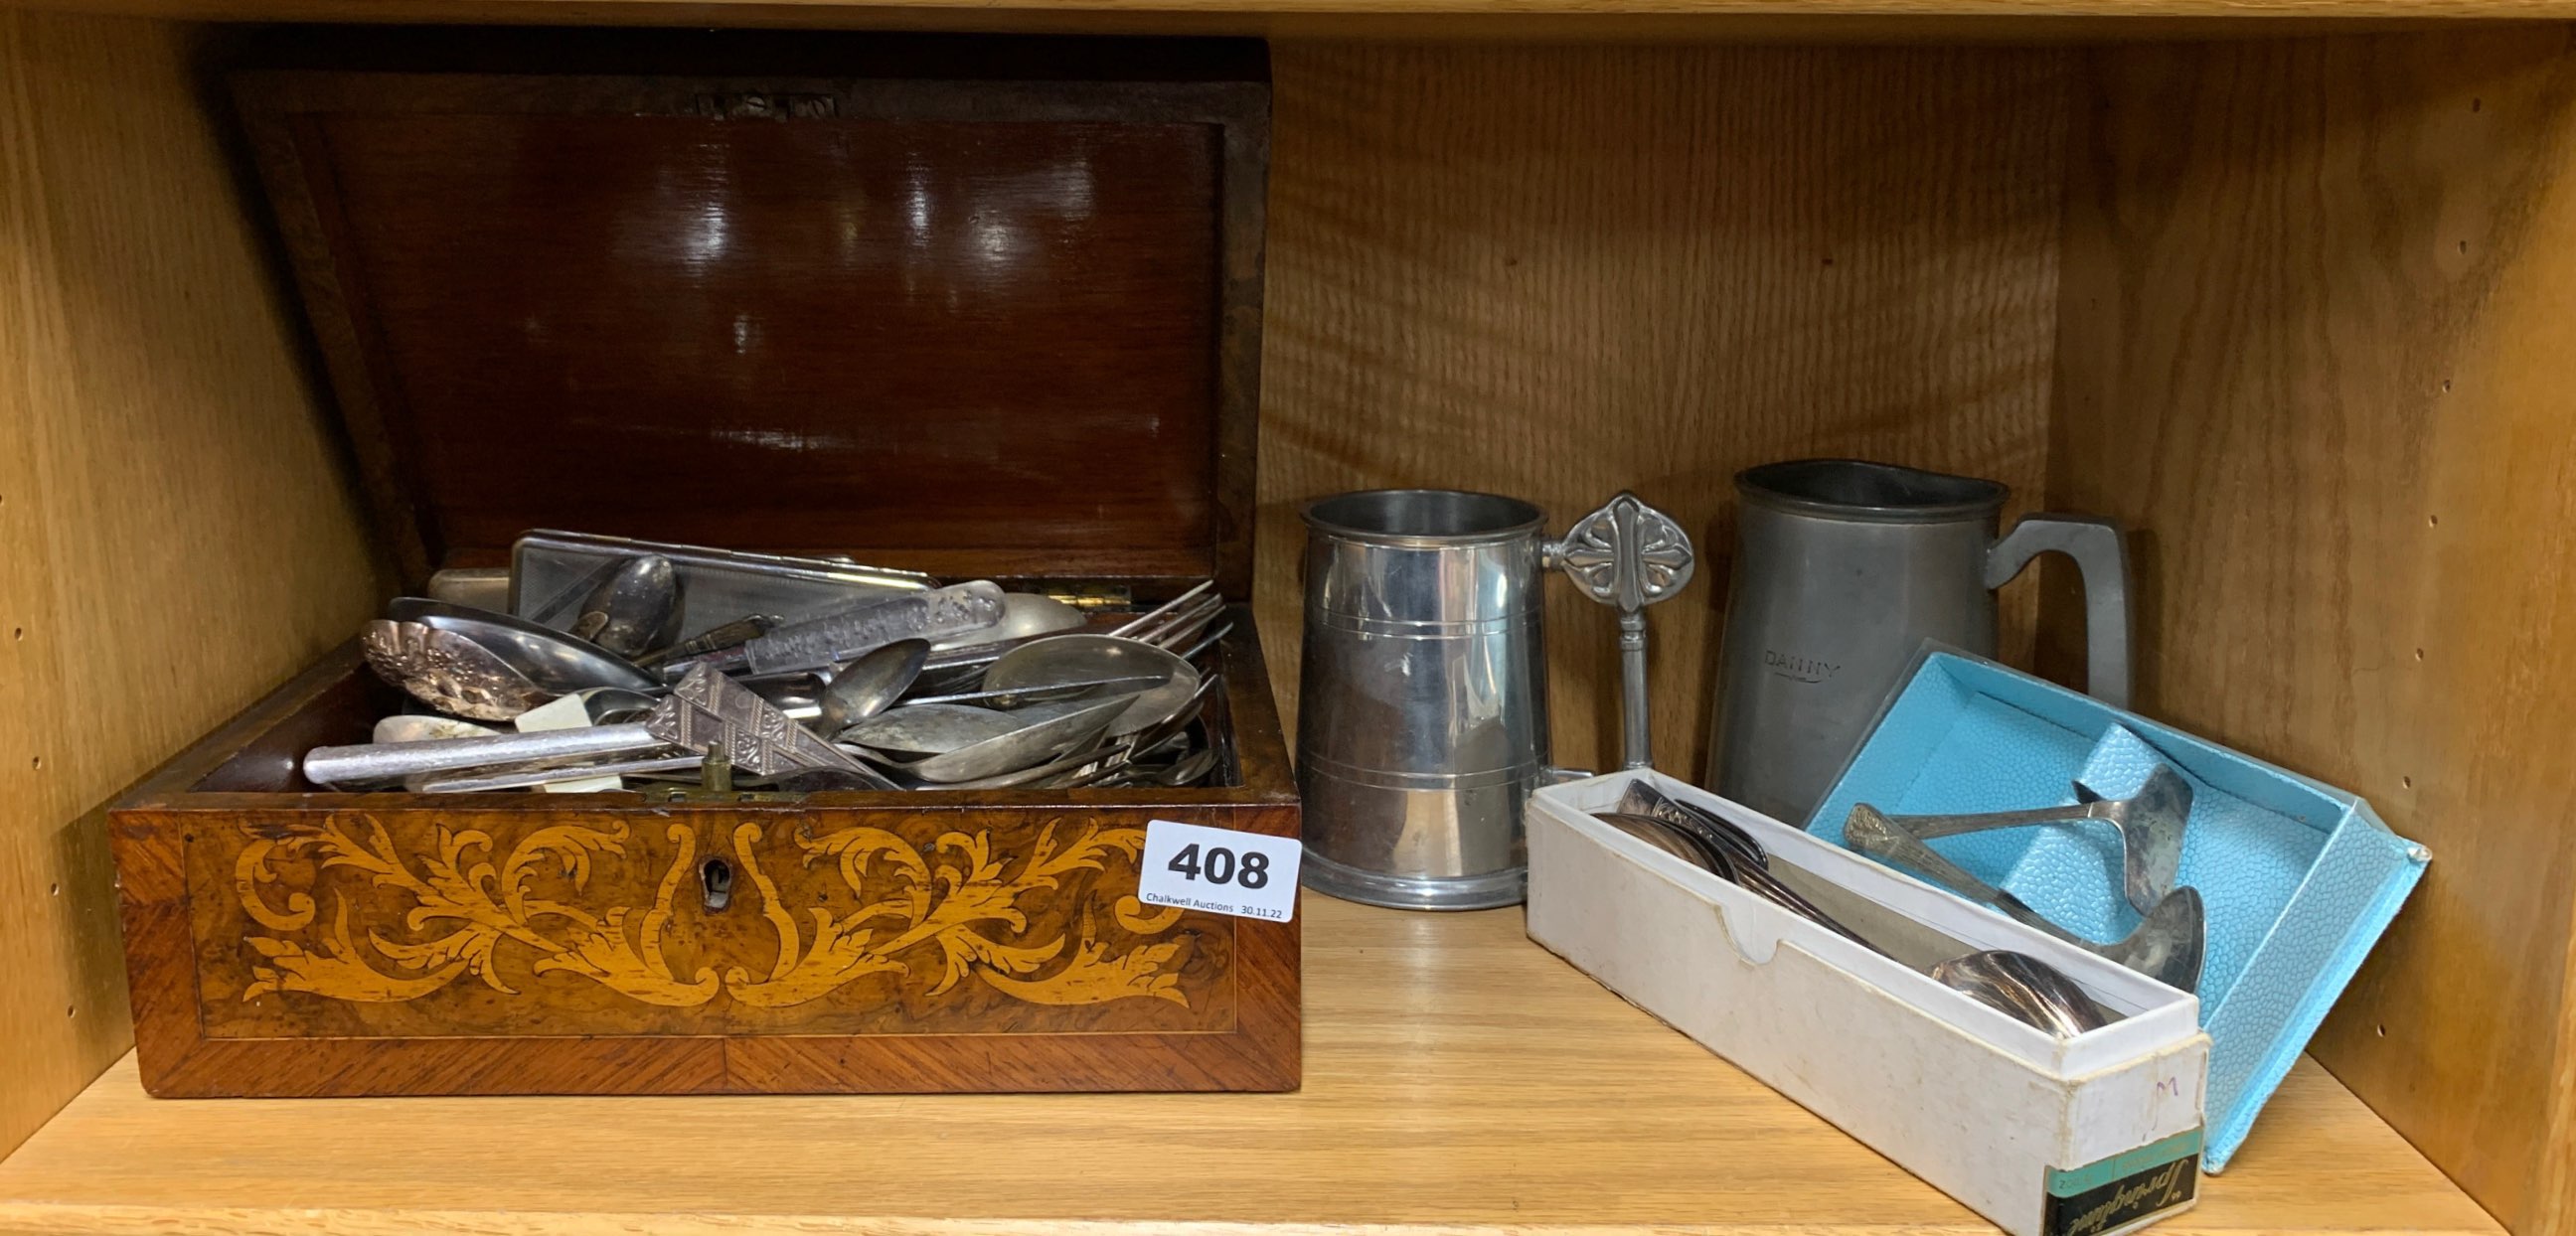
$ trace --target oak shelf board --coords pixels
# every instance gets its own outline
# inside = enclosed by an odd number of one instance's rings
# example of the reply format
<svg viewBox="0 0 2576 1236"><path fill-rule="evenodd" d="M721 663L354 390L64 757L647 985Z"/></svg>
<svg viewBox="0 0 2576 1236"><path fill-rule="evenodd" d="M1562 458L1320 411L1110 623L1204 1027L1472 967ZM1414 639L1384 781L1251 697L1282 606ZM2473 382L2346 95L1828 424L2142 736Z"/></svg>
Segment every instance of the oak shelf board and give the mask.
<svg viewBox="0 0 2576 1236"><path fill-rule="evenodd" d="M1319 1228L1362 1223L1427 1233L1666 1229L1770 1233L1992 1233L1975 1215L1599 986L1525 938L1519 910L1435 916L1368 909L1310 894L1306 898L1306 1087L1283 1095L1064 1095L155 1101L142 1093L129 1055L0 1165L0 1233L580 1233L768 1231L963 1234ZM2227 1174L2206 1181L2202 1206L2158 1228L2163 1233L2398 1231L2495 1235L2491 1219L2315 1063L2302 1061Z"/></svg>

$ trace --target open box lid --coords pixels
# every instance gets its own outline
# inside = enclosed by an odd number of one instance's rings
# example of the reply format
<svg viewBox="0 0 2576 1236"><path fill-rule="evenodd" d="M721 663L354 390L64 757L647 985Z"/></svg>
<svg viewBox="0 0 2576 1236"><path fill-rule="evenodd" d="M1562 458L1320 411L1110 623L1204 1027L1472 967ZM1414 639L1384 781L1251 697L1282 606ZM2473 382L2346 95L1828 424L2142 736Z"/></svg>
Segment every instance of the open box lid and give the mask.
<svg viewBox="0 0 2576 1236"><path fill-rule="evenodd" d="M832 554L945 576L1217 576L1228 595L1248 596L1251 571L1269 97L1266 53L1256 41L973 39L840 35L299 32L260 52L232 80L377 517L409 584L440 568L501 565L522 530L552 528L770 552Z"/></svg>

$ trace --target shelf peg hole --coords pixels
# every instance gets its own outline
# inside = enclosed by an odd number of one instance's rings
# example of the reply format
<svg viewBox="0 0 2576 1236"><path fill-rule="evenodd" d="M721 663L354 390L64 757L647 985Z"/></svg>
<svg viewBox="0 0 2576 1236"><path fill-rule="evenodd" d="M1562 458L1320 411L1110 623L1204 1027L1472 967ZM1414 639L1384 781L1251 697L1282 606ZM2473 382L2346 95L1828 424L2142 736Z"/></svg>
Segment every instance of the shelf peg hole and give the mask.
<svg viewBox="0 0 2576 1236"><path fill-rule="evenodd" d="M2427 515L2427 523L2428 527L2438 526L2439 522L2439 515Z"/></svg>
<svg viewBox="0 0 2576 1236"><path fill-rule="evenodd" d="M2410 789L2415 785L2411 776L2401 776L2401 787Z"/></svg>
<svg viewBox="0 0 2576 1236"><path fill-rule="evenodd" d="M31 770L41 770L43 766L43 758L40 754L31 758Z"/></svg>
<svg viewBox="0 0 2576 1236"><path fill-rule="evenodd" d="M60 893L60 886L58 882L49 885L49 896L59 897Z"/></svg>
<svg viewBox="0 0 2576 1236"><path fill-rule="evenodd" d="M2383 1038L2387 1037L2387 1029L2385 1024L2375 1026L2377 1036Z"/></svg>
<svg viewBox="0 0 2576 1236"><path fill-rule="evenodd" d="M2419 647L2413 651L2413 656L2416 661L2421 662L2425 660L2425 650Z"/></svg>

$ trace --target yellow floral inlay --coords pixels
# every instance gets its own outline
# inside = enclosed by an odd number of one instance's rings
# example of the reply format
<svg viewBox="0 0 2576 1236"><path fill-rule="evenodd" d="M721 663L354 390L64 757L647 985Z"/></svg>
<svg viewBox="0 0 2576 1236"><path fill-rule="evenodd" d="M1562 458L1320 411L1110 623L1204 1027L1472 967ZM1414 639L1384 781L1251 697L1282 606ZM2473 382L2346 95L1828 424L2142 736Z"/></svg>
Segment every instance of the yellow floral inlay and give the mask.
<svg viewBox="0 0 2576 1236"><path fill-rule="evenodd" d="M926 851L879 827L855 827L795 839L806 866L831 862L860 904L844 915L813 906L810 935L753 857L763 829L746 821L733 832L733 849L779 947L766 974L741 966L676 974L665 958L664 935L676 896L696 872L695 828L674 822L666 832L674 853L649 908L617 907L596 916L560 896L587 887L595 855L625 856L626 824L552 826L530 834L496 864L488 834L435 828L430 855L404 856L374 817L352 811L254 838L236 862L234 887L247 916L270 932L246 940L258 957L243 999L286 991L364 1003L423 998L470 973L501 993L515 995L492 964L504 944L533 953L532 973L577 975L641 1003L672 1007L700 1006L724 991L753 1008L787 1008L819 999L867 975L907 972L911 950L935 947L941 975L926 995L943 995L971 974L1005 995L1035 1004L1078 1005L1142 996L1189 1006L1179 987L1180 941L1152 941L1179 923L1177 909L1150 914L1132 895L1118 898L1111 915L1122 929L1149 940L1115 956L1097 938L1090 908L1080 912L1081 937L1028 942L1003 937L1028 929L1021 899L1060 888L1066 876L1142 855L1142 830L1090 828L1061 850L1050 822L1014 872L993 857L988 833L944 832ZM349 895L336 897L329 927L311 943L293 938L317 918L313 896L295 890L274 906L264 890L281 882L270 862L280 856L316 859L322 871L347 870L409 898L404 941L370 929L362 949L351 935Z"/></svg>

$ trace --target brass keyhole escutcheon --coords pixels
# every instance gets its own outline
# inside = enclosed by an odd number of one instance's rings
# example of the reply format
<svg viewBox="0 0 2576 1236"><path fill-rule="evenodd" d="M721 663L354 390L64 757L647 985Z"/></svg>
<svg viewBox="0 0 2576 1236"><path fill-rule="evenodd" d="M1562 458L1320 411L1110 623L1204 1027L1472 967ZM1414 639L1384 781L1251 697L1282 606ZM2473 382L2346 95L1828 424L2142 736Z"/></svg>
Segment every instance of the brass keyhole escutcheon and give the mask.
<svg viewBox="0 0 2576 1236"><path fill-rule="evenodd" d="M729 905L734 879L734 873L729 863L718 857L709 857L702 865L700 871L704 904L709 911L722 911Z"/></svg>

